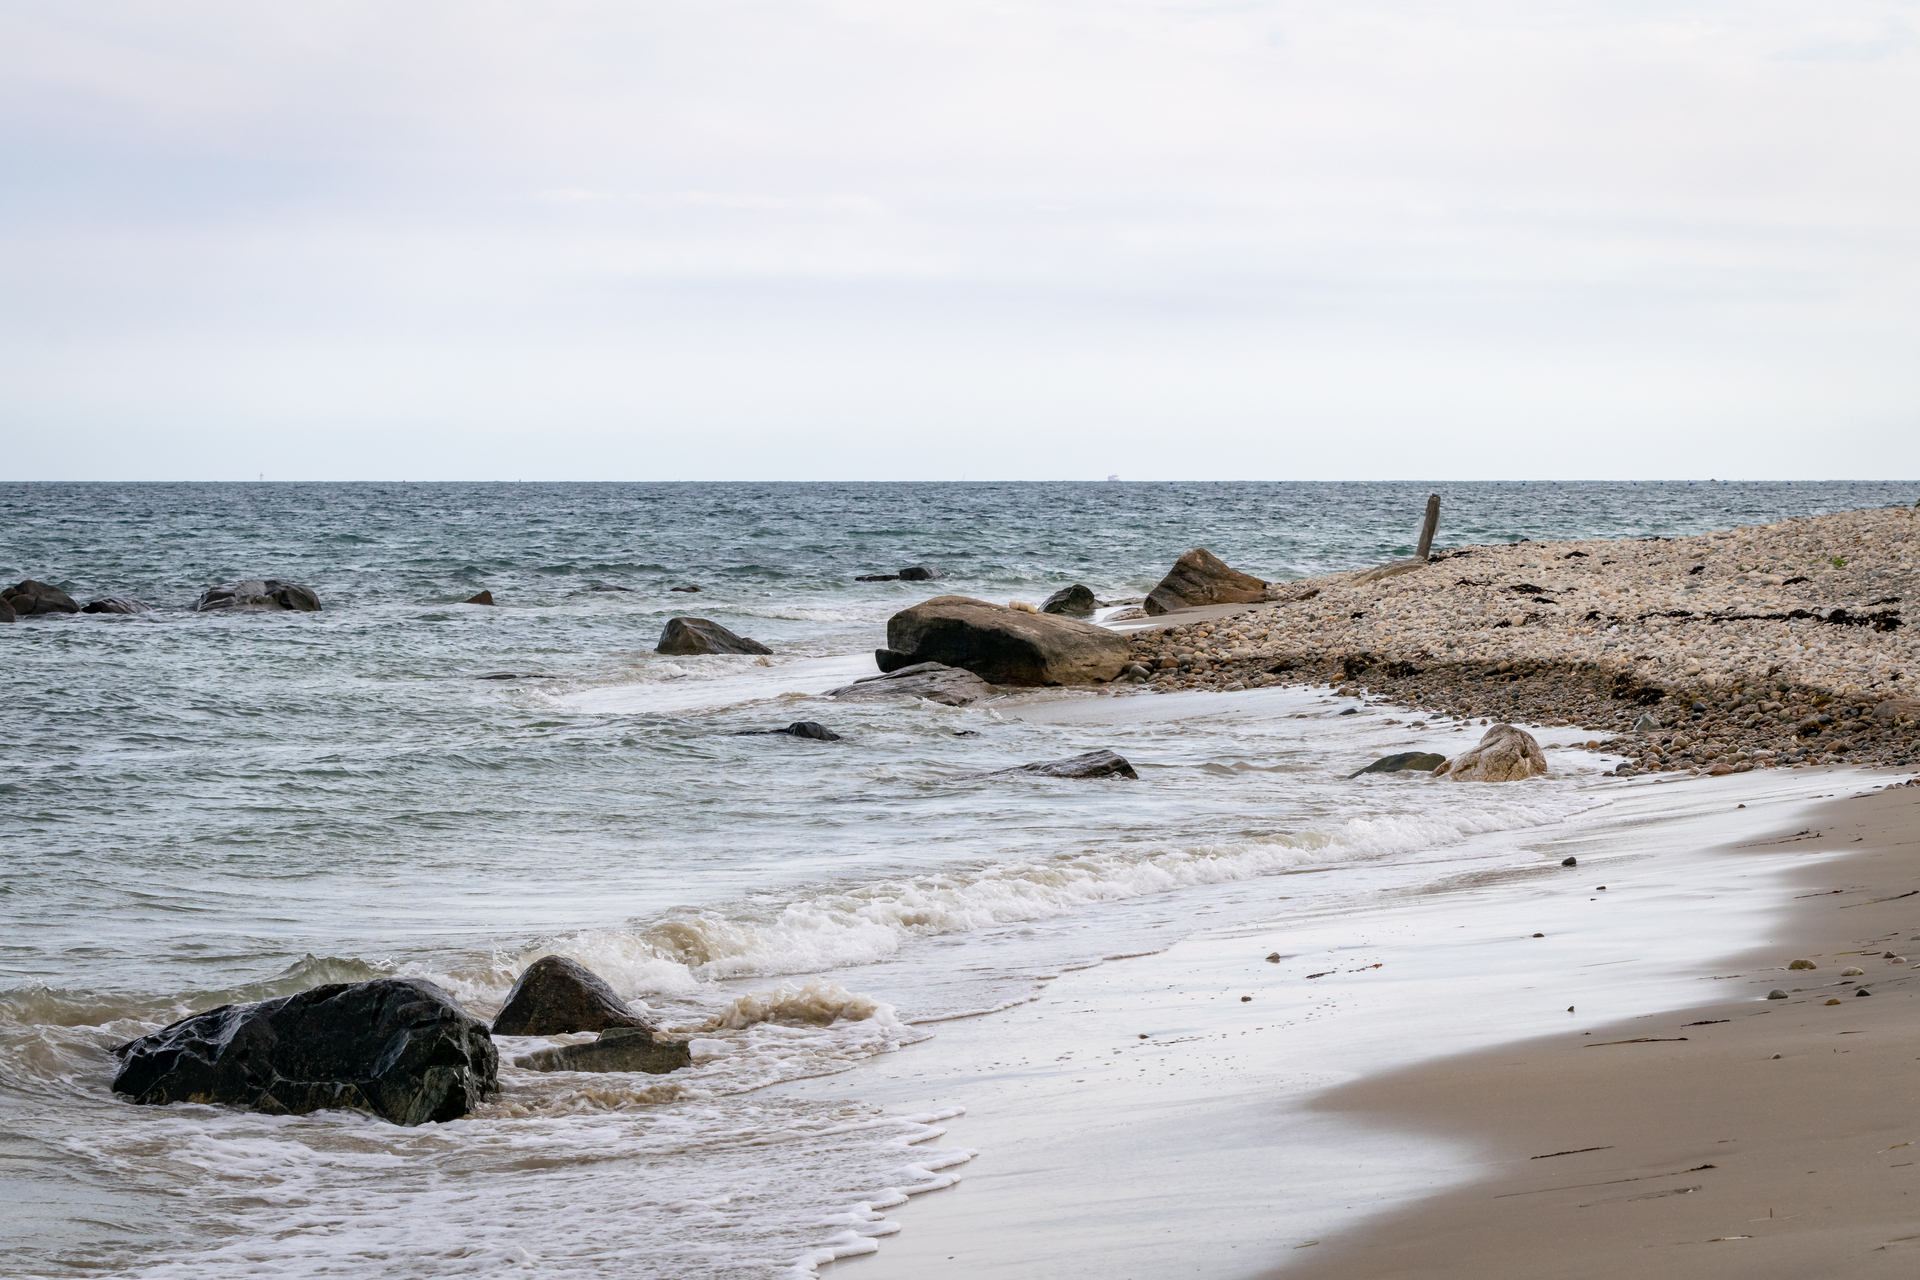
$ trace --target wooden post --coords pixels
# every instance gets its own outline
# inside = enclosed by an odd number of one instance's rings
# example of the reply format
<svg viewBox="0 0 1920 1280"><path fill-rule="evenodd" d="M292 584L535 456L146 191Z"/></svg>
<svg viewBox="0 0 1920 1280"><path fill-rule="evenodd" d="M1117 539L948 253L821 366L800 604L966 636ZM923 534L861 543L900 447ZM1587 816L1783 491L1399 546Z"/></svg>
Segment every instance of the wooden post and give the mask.
<svg viewBox="0 0 1920 1280"><path fill-rule="evenodd" d="M1416 553L1416 559L1423 562L1429 561L1432 542L1437 530L1440 508L1440 499L1438 494L1431 494L1427 502L1425 516Z"/></svg>

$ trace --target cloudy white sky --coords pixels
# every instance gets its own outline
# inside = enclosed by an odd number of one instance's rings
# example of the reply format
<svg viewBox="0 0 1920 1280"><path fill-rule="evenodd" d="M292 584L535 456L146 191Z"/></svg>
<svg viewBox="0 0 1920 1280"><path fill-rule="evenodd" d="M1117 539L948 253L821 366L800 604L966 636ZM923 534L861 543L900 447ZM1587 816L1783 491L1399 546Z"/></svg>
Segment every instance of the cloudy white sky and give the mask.
<svg viewBox="0 0 1920 1280"><path fill-rule="evenodd" d="M0 478L639 479L1920 477L1920 3L1915 0L1245 0L544 0L540 3L0 0Z"/></svg>

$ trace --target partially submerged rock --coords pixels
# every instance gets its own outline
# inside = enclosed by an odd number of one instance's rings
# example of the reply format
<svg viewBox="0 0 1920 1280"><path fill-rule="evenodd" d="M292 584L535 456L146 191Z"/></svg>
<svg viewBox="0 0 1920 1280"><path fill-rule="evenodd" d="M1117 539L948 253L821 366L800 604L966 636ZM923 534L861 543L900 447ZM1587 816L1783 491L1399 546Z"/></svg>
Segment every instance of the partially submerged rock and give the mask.
<svg viewBox="0 0 1920 1280"><path fill-rule="evenodd" d="M965 669L994 684L1026 686L1069 685L1111 681L1133 662L1130 642L1115 632L1072 618L1008 608L964 596L940 596L895 614L888 622L887 647L875 653L883 673L931 661Z"/></svg>
<svg viewBox="0 0 1920 1280"><path fill-rule="evenodd" d="M1126 759L1113 751L1102 749L1059 760L1032 763L972 776L979 777L997 777L1023 774L1067 778L1120 777L1138 781L1138 774Z"/></svg>
<svg viewBox="0 0 1920 1280"><path fill-rule="evenodd" d="M177 1102L233 1104L272 1114L302 1114L331 1107L367 1111L400 1125L459 1119L496 1090L498 1058L485 1024L467 1015L446 991L423 979L380 979L366 982L326 985L270 1001L223 1006L188 1018L118 1047L123 1064L111 1087L140 1104L162 1105Z"/></svg>
<svg viewBox="0 0 1920 1280"><path fill-rule="evenodd" d="M310 588L274 579L239 581L208 588L191 607L195 611L321 611L321 604L316 594Z"/></svg>
<svg viewBox="0 0 1920 1280"><path fill-rule="evenodd" d="M461 602L466 604L490 606L495 605L495 601L491 594L490 590L483 590Z"/></svg>
<svg viewBox="0 0 1920 1280"><path fill-rule="evenodd" d="M119 596L108 596L91 601L79 611L88 614L134 615L152 611L152 607L142 602Z"/></svg>
<svg viewBox="0 0 1920 1280"><path fill-rule="evenodd" d="M1146 598L1145 608L1148 614L1157 616L1179 609L1218 604L1264 602L1268 585L1265 581L1233 569L1204 548L1197 548L1179 557L1172 569Z"/></svg>
<svg viewBox="0 0 1920 1280"><path fill-rule="evenodd" d="M13 586L5 588L0 594L15 615L23 617L59 613L73 614L80 612L80 607L64 590L33 579L26 579Z"/></svg>
<svg viewBox="0 0 1920 1280"><path fill-rule="evenodd" d="M1098 605L1095 595L1089 588L1081 584L1075 584L1050 594L1041 604L1040 613L1058 614L1082 618L1090 617Z"/></svg>
<svg viewBox="0 0 1920 1280"><path fill-rule="evenodd" d="M667 622L656 648L656 653L679 656L715 654L771 654L772 650L756 641L738 636L719 624L705 619L676 616Z"/></svg>
<svg viewBox="0 0 1920 1280"><path fill-rule="evenodd" d="M927 566L916 566L902 569L898 575L899 580L906 581L924 581L938 579L941 575L937 569Z"/></svg>
<svg viewBox="0 0 1920 1280"><path fill-rule="evenodd" d="M651 1031L643 1027L621 1027L605 1030L595 1042L546 1049L515 1058L514 1066L540 1071L635 1072L662 1074L691 1065L690 1049L684 1041L655 1039Z"/></svg>
<svg viewBox="0 0 1920 1280"><path fill-rule="evenodd" d="M1436 768L1434 774L1458 781L1499 782L1520 780L1548 773L1547 764L1539 744L1530 734L1509 724L1501 723L1491 727L1476 746L1455 759Z"/></svg>
<svg viewBox="0 0 1920 1280"><path fill-rule="evenodd" d="M994 695L993 687L973 673L937 662L923 662L860 680L850 685L827 691L826 696L841 701L914 697L952 706L964 706Z"/></svg>
<svg viewBox="0 0 1920 1280"><path fill-rule="evenodd" d="M811 721L799 721L779 729L766 729L738 731L734 736L789 735L795 737L823 741L841 741L841 736L819 723Z"/></svg>
<svg viewBox="0 0 1920 1280"><path fill-rule="evenodd" d="M520 975L494 1021L491 1032L496 1035L547 1035L599 1031L612 1027L647 1028L647 1023L630 1009L605 980L576 961L564 956L548 955L533 963Z"/></svg>
<svg viewBox="0 0 1920 1280"><path fill-rule="evenodd" d="M1416 771L1431 772L1446 761L1446 757L1437 753L1423 752L1407 752L1383 757L1348 776L1354 778L1365 774Z"/></svg>

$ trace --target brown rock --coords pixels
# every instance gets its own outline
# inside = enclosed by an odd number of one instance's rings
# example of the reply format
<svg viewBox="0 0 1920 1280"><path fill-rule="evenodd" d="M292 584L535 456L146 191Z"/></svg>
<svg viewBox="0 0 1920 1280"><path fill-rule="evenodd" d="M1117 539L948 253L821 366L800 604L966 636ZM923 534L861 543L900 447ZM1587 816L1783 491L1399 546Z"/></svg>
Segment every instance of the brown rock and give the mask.
<svg viewBox="0 0 1920 1280"><path fill-rule="evenodd" d="M1509 724L1502 723L1492 726L1474 748L1435 770L1435 775L1458 781L1502 782L1530 778L1548 773L1547 764L1538 742L1529 734Z"/></svg>
<svg viewBox="0 0 1920 1280"><path fill-rule="evenodd" d="M535 962L520 975L491 1027L493 1035L551 1035L605 1030L610 1027L647 1027L645 1021L632 1012L605 981L573 959L551 954Z"/></svg>
<svg viewBox="0 0 1920 1280"><path fill-rule="evenodd" d="M493 606L495 602L489 590L482 590L466 600L462 603L477 605Z"/></svg>
<svg viewBox="0 0 1920 1280"><path fill-rule="evenodd" d="M1074 618L1013 609L962 596L941 596L899 612L888 623L888 647L875 653L879 666L889 672L928 661L965 669L993 684L1028 686L1067 685L1111 681L1132 663L1132 647L1127 639L1114 632Z"/></svg>
<svg viewBox="0 0 1920 1280"><path fill-rule="evenodd" d="M1158 616L1179 609L1215 604L1263 602L1266 598L1267 582L1233 569L1204 548L1197 548L1181 556L1173 568L1146 598L1145 608L1148 614Z"/></svg>
<svg viewBox="0 0 1920 1280"><path fill-rule="evenodd" d="M667 622L656 648L656 653L679 656L715 654L770 654L772 650L756 641L738 636L722 626L709 620L696 618L676 617Z"/></svg>
<svg viewBox="0 0 1920 1280"><path fill-rule="evenodd" d="M4 599L15 615L22 617L58 613L80 613L80 607L64 590L29 578L0 592L0 599Z"/></svg>

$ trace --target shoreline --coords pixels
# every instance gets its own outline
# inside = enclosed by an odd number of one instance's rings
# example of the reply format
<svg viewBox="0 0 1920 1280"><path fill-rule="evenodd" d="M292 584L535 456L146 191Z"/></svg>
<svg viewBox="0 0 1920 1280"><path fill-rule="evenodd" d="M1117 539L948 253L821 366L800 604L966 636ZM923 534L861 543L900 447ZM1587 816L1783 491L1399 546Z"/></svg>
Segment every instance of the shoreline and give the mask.
<svg viewBox="0 0 1920 1280"><path fill-rule="evenodd" d="M1259 1275L1265 1280L1344 1276L1496 1277L1657 1275L1781 1277L1909 1275L1920 1256L1920 1138L1912 1114L1920 1093L1920 898L1910 896L1920 872L1920 788L1898 784L1822 804L1809 817L1840 853L1788 872L1796 892L1782 904L1771 940L1725 961L1740 995L1488 1049L1369 1077L1319 1096L1313 1108L1393 1133L1443 1135L1468 1147L1470 1180L1344 1229ZM1775 839L1725 850L1732 860L1813 837L1783 832ZM1795 974L1783 966L1805 956L1820 968ZM1888 949L1914 953L1904 965L1883 958ZM1785 1001L1764 998L1775 987L1794 993Z"/></svg>

